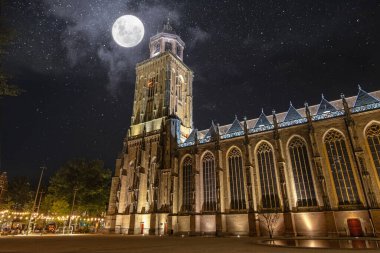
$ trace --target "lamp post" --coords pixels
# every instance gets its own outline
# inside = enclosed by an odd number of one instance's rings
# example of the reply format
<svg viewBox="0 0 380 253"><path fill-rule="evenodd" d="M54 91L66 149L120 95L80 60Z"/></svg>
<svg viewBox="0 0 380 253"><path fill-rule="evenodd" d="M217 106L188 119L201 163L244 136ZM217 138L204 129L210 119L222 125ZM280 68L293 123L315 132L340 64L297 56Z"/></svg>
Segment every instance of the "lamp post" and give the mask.
<svg viewBox="0 0 380 253"><path fill-rule="evenodd" d="M72 218L74 206L76 197L76 192L77 194L78 189L76 186L74 189L74 194L72 204L71 211L69 219L69 226L68 224L69 229L71 228Z"/></svg>
<svg viewBox="0 0 380 253"><path fill-rule="evenodd" d="M38 196L41 183L44 171L45 170L47 169L46 166L41 166L43 167L39 167L41 168L41 172L38 185L37 190L36 192L34 201L32 210L31 211L29 218L29 221L27 226L26 233L28 235L30 227L33 214L35 209Z"/></svg>

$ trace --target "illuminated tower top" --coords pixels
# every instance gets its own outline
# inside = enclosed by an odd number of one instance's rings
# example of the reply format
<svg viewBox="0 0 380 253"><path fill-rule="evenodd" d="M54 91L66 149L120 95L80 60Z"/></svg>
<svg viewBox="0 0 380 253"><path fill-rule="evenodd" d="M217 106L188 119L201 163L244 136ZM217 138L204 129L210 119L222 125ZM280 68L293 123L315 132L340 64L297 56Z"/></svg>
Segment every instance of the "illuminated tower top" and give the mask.
<svg viewBox="0 0 380 253"><path fill-rule="evenodd" d="M175 119L180 121L180 135L176 136L185 139L190 132L192 127L192 89L193 73L190 68L185 65L183 61L183 51L185 44L174 32L168 19L163 30L151 38L149 43L150 53L150 58L137 64L136 67L136 77L135 92L133 108L131 119L131 128L130 134L134 136L142 134L145 130L147 133L161 129L162 122L169 118Z"/></svg>
<svg viewBox="0 0 380 253"><path fill-rule="evenodd" d="M154 57L164 52L169 51L176 55L179 59L183 60L183 53L185 45L185 44L178 35L176 35L174 31L172 26L170 25L170 21L168 17L167 23L164 26L162 32L161 32L150 38L150 42L149 46L150 50L150 58Z"/></svg>

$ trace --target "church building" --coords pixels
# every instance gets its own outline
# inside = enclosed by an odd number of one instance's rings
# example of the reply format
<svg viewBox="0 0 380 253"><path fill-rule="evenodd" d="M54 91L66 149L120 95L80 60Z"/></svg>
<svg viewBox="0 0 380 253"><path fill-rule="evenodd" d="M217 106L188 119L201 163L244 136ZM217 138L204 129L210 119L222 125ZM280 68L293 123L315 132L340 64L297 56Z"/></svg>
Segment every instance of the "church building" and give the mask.
<svg viewBox="0 0 380 253"><path fill-rule="evenodd" d="M277 235L308 236L380 236L380 91L367 92L360 87L356 96L346 97L342 94L339 99L331 101L322 96L320 104L295 108L291 103L287 112L278 113L273 111L267 115L264 111L255 119L239 119L235 117L229 125L219 125L212 122L209 129L199 130L193 126L193 72L183 61L185 44L168 23L161 32L150 38L150 58L136 65L136 78L131 125L123 143L123 149L116 162L115 175L113 176L105 226L111 233L159 235L169 234L182 235L237 235L268 236L268 221Z"/></svg>

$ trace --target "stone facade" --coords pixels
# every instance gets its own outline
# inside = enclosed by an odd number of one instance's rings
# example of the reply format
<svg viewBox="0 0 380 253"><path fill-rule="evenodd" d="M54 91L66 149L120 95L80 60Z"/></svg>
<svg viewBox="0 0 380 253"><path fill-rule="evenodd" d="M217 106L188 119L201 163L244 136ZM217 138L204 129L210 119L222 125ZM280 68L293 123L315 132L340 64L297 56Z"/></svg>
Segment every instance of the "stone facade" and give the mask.
<svg viewBox="0 0 380 253"><path fill-rule="evenodd" d="M323 96L320 104L297 109L290 105L289 111L282 113L273 112L268 118L263 111L257 119L234 120L232 124L222 126L212 123L210 129L199 131L192 126L192 72L182 61L183 50L185 45L167 23L164 31L151 38L150 51L151 58L137 65L135 97L130 130L124 140L123 150L116 162L116 168L112 183L106 225L110 232L130 234L153 234L220 235L237 234L257 236L268 235L267 217L276 221L271 225L276 235L319 236L359 236L380 234L380 173L380 91L368 93L360 88L357 96L328 101Z"/></svg>

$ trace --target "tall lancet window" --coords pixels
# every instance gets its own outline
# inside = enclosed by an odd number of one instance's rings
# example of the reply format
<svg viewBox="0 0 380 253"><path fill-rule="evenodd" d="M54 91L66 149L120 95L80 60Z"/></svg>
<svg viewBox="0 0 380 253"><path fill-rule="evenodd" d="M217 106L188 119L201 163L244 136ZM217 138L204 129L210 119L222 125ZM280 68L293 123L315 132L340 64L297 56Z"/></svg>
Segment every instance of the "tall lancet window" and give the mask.
<svg viewBox="0 0 380 253"><path fill-rule="evenodd" d="M372 124L366 131L366 137L370 149L373 162L379 177L380 179L380 124Z"/></svg>
<svg viewBox="0 0 380 253"><path fill-rule="evenodd" d="M338 201L339 205L349 205L356 204L360 203L357 187L355 181L354 175L351 162L349 157L345 140L344 136L340 133L336 131L332 130L327 133L324 139L325 144L328 158L331 169L332 174L336 192L338 197Z"/></svg>
<svg viewBox="0 0 380 253"><path fill-rule="evenodd" d="M243 168L242 157L241 153L237 148L233 148L228 154L228 161L230 181L231 203L231 209L237 210L241 210L246 209L245 192L244 187Z"/></svg>
<svg viewBox="0 0 380 253"><path fill-rule="evenodd" d="M213 154L209 152L207 152L204 156L202 160L203 172L203 176L204 188L203 192L204 198L203 211L216 211L217 198L216 195L216 179L215 160Z"/></svg>
<svg viewBox="0 0 380 253"><path fill-rule="evenodd" d="M274 160L273 151L269 144L265 143L261 143L257 150L257 155L258 167L260 176L260 180L262 200L262 207L266 209L276 209L280 207L280 204L278 194L278 189L276 180L276 176Z"/></svg>
<svg viewBox="0 0 380 253"><path fill-rule="evenodd" d="M186 157L183 162L183 201L182 208L184 212L186 212L191 211L192 207L192 158L190 157Z"/></svg>
<svg viewBox="0 0 380 253"><path fill-rule="evenodd" d="M156 83L156 77L153 77L149 79L146 85L147 96L146 113L146 120L152 120L153 118L153 108L155 91Z"/></svg>
<svg viewBox="0 0 380 253"><path fill-rule="evenodd" d="M310 165L306 144L301 138L295 137L290 141L288 148L291 160L295 191L297 196L297 206L302 207L316 206L317 205L315 192Z"/></svg>

